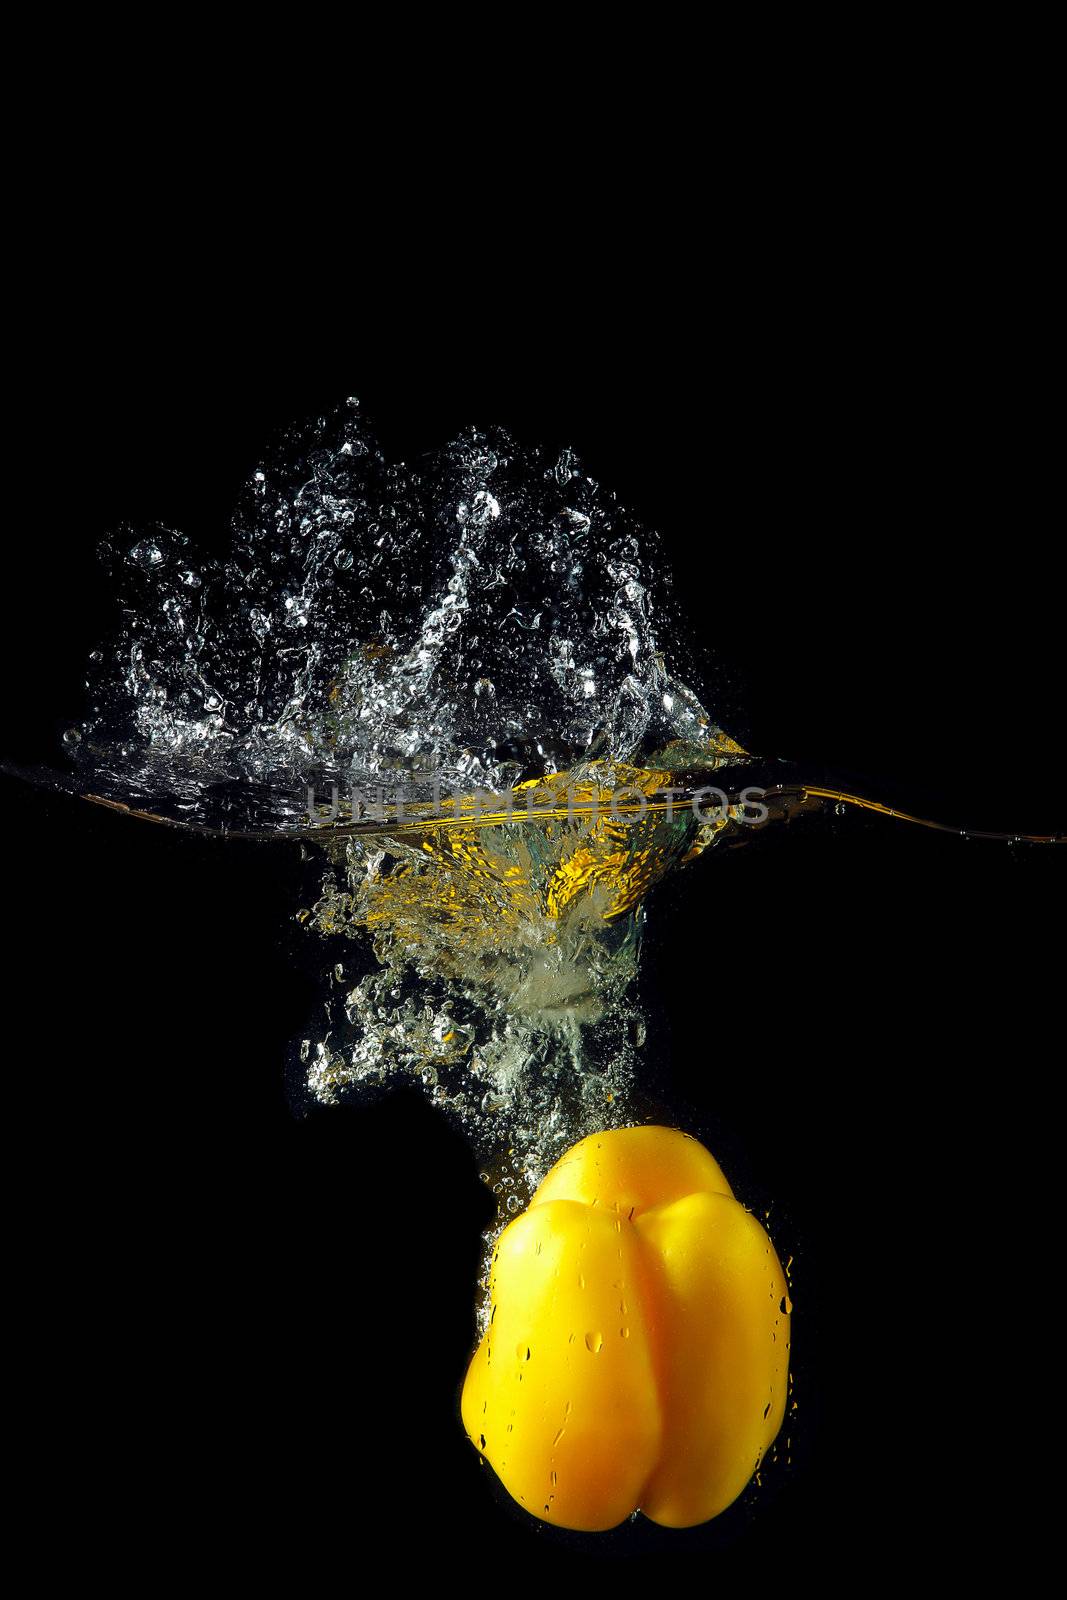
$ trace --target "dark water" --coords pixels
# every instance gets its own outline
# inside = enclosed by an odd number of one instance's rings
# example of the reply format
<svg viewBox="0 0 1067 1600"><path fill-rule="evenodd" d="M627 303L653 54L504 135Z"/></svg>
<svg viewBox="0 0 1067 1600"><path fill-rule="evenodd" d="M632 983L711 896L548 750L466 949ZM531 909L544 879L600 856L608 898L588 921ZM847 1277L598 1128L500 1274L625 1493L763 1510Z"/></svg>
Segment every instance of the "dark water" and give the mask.
<svg viewBox="0 0 1067 1600"><path fill-rule="evenodd" d="M458 1390L471 1345L480 1237L493 1212L469 1143L414 1090L351 1107L307 1107L293 1045L315 1006L320 956L291 921L319 870L293 851L175 837L75 803L7 788L18 1142L34 1152L18 1229L41 1276L33 1316L51 1375L40 1402L76 1476L92 1475L102 1435L120 1441L123 1491L162 1540L183 1520L261 1545L279 1534L399 1560L413 1536L454 1561L591 1561L624 1552L754 1563L777 1584L794 1564L815 1573L830 1550L851 1561L936 1521L954 1538L980 1513L1022 1526L1032 1417L1041 1416L1040 1370L1020 1405L1015 1370L1048 1320L1056 1234L1043 1197L1052 1153L1043 1104L1057 1037L1063 870L1056 856L923 834L874 817L814 818L698 864L652 891L638 994L647 1019L644 1092L663 1117L701 1135L793 1265L797 1427L784 1461L721 1520L680 1536L637 1523L601 1540L569 1539L526 1523L488 1484L458 1424ZM672 633L685 678L750 749L818 760L894 791L926 813L999 828L1063 826L1055 757L1059 700L1050 595L1022 566L976 567L967 540L1026 517L1020 439L1002 435L997 460L965 429L938 462L880 441L841 405L799 432L752 390L706 423L678 369L655 403L617 373L578 384L437 374L404 383L385 361L358 382L398 455L435 447L470 420L496 420L558 449L571 442L662 534L680 602ZM157 519L221 546L228 509L268 430L358 385L327 372L289 381L238 365L205 393L191 370L180 393L129 375L58 445L62 406L43 414L35 479L49 475L49 539L18 546L9 660L11 754L53 761L56 735L78 717L77 688L103 612L90 549L117 522ZM987 1470L990 1418L1007 1436ZM965 1520L946 1506L949 1485L969 1503Z"/></svg>

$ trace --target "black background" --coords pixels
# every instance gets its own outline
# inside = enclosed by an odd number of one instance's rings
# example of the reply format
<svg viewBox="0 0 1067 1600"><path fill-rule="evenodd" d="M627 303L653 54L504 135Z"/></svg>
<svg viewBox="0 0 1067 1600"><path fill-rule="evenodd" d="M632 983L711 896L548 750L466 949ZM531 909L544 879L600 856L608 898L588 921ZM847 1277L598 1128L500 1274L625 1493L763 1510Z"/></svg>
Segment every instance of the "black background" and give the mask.
<svg viewBox="0 0 1067 1600"><path fill-rule="evenodd" d="M790 1464L708 1528L675 1534L639 1522L602 1537L566 1537L522 1517L495 1489L461 1432L457 1398L472 1340L479 1235L492 1216L471 1149L414 1094L308 1115L292 1100L290 1049L314 1007L318 953L292 923L310 875L288 849L190 840L4 782L8 880L11 1156L23 1172L8 1237L27 1281L14 1313L32 1357L18 1369L34 1420L23 1463L32 1496L60 1506L82 1549L103 1560L133 1543L151 1561L296 1562L305 1573L336 1554L355 1572L380 1556L396 1571L427 1554L444 1572L575 1571L642 1556L781 1582L974 1549L1029 1549L1042 1513L1029 1466L1055 1419L1059 1239L1050 1086L1058 1076L1060 854L965 841L874 818L813 819L697 865L653 894L641 983L650 1015L649 1080L665 1115L704 1137L794 1265L796 1399ZM324 278L299 245L260 233L238 263L212 217L192 233L137 201L116 240L111 212L69 261L44 251L18 379L4 639L8 757L55 762L60 731L80 716L83 660L105 630L106 600L92 548L110 527L160 520L208 543L221 539L240 482L275 429L357 393L397 457L436 447L468 422L506 424L523 440L569 445L663 536L697 652L674 663L749 748L824 765L925 814L982 828L1062 829L1059 595L1053 541L1063 494L1041 379L1050 292L1039 238L1020 228L1010 268L982 251L983 217L924 208L779 218L764 235L740 228L725 260L693 234L635 258L620 238L584 253L568 230L547 228L535 258L516 237L433 223L393 262L353 237Z"/></svg>

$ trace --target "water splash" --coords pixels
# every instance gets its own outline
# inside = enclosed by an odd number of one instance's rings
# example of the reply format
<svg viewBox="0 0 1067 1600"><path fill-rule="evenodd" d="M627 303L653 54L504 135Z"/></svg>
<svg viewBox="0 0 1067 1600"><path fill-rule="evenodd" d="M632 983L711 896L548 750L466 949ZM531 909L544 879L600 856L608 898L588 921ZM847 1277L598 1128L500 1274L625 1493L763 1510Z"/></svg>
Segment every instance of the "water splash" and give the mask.
<svg viewBox="0 0 1067 1600"><path fill-rule="evenodd" d="M91 711L73 742L83 787L191 824L297 833L308 828L307 788L331 783L392 804L488 791L550 803L563 782L601 800L622 785L641 796L669 783L674 772L743 763L746 756L667 667L653 624L670 606L657 541L567 450L556 456L518 445L505 431L471 429L415 466L387 462L352 400L327 417L291 431L246 480L222 555L203 560L175 530L127 531L106 544L123 620L109 647L93 653ZM633 995L645 889L672 866L715 840L718 830L686 812L631 821L607 814L484 823L464 820L446 833L385 833L331 841L323 890L301 919L319 933L371 940L379 967L355 981L342 961L334 972L321 1026L301 1046L310 1094L324 1102L408 1075L466 1126L487 1158L509 1156L517 1198L567 1144L593 1128L635 1119L634 1069L645 1027Z"/></svg>
<svg viewBox="0 0 1067 1600"><path fill-rule="evenodd" d="M118 638L91 663L92 712L80 731L79 753L100 779L114 776L132 797L165 803L180 794L192 818L230 821L242 806L280 824L302 817L304 775L311 770L369 786L389 781L417 793L420 775L438 773L445 791L506 790L518 781L600 757L634 762L672 740L703 747L713 726L697 699L668 673L653 632L652 611L666 599L655 538L583 470L577 456L521 448L503 430L471 430L415 466L388 464L352 400L329 416L291 432L245 482L222 557L198 560L184 534L161 528L108 541L102 552L113 572L124 622Z"/></svg>

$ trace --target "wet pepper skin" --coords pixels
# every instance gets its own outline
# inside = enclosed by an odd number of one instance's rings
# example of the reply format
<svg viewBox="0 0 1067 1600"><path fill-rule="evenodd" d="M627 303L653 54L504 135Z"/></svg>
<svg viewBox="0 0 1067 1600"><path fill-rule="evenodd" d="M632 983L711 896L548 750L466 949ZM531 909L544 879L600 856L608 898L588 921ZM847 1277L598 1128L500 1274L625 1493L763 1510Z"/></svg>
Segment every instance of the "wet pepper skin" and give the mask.
<svg viewBox="0 0 1067 1600"><path fill-rule="evenodd" d="M682 1528L712 1519L740 1494L779 1431L786 1405L790 1315L786 1280L762 1224L738 1203L712 1155L693 1138L666 1127L641 1127L594 1134L570 1150L547 1175L527 1208L501 1235L490 1276L492 1319L466 1374L461 1407L465 1430L515 1499L537 1517L568 1528L592 1531L613 1528L638 1508L656 1523Z"/></svg>

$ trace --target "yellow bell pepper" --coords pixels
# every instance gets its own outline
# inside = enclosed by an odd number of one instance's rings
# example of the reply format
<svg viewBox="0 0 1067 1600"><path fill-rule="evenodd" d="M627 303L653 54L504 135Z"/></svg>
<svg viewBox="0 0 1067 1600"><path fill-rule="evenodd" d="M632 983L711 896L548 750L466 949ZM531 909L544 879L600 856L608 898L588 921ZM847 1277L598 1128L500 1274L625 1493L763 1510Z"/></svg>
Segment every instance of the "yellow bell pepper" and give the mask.
<svg viewBox="0 0 1067 1600"><path fill-rule="evenodd" d="M778 1433L786 1406L790 1311L786 1280L771 1242L759 1221L736 1201L716 1161L697 1140L670 1128L649 1126L609 1131L584 1138L551 1169L524 1212L503 1231L490 1274L491 1318L465 1378L461 1407L465 1430L514 1498L536 1517L574 1530L609 1530L638 1508L656 1523L683 1528L714 1518L740 1494Z"/></svg>

